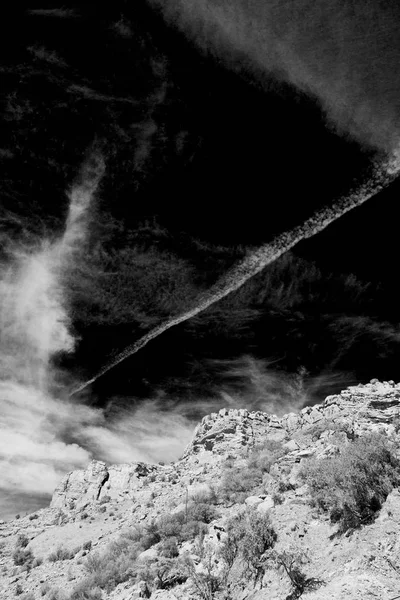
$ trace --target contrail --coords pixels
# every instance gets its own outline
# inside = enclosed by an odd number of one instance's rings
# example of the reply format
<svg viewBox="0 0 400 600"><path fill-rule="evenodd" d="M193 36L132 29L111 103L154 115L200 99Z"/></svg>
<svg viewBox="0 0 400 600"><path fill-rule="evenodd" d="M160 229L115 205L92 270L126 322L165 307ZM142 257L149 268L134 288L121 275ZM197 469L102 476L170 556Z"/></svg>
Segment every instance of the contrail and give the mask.
<svg viewBox="0 0 400 600"><path fill-rule="evenodd" d="M310 238L323 230L330 224L346 213L365 202L390 184L400 172L400 156L395 156L392 160L374 164L372 176L355 190L344 196L339 197L332 205L318 210L306 221L290 230L282 233L270 242L259 247L238 263L228 270L226 274L208 290L200 296L191 308L177 316L173 316L153 329L145 335L112 358L96 375L72 391L71 395L78 393L94 382L103 375L126 359L140 350L152 340L167 330L195 316L240 287L248 280L301 241Z"/></svg>

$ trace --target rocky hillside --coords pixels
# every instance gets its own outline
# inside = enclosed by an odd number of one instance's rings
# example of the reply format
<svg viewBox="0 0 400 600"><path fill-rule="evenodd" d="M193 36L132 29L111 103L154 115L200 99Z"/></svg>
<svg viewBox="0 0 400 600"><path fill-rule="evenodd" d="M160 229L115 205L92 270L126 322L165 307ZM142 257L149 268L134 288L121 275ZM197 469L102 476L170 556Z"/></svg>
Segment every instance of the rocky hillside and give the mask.
<svg viewBox="0 0 400 600"><path fill-rule="evenodd" d="M349 388L317 405L279 418L266 413L243 410L225 410L203 417L181 459L173 464L142 464L107 465L94 460L85 470L69 473L55 490L50 507L0 526L0 597L5 600L19 596L24 600L133 600L140 597L161 600L281 600L298 598L344 600L375 598L390 600L400 597L400 436L400 384L374 382Z"/></svg>

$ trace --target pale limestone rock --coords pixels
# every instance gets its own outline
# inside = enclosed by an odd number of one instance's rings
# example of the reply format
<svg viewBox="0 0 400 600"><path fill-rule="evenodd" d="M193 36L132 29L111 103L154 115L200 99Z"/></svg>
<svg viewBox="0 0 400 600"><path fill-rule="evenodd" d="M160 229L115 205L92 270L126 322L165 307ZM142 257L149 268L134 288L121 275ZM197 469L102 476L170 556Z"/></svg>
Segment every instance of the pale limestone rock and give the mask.
<svg viewBox="0 0 400 600"><path fill-rule="evenodd" d="M290 451L290 452L293 451L299 450L299 446L297 442L294 440L289 440L289 441L283 444L283 447Z"/></svg>
<svg viewBox="0 0 400 600"><path fill-rule="evenodd" d="M120 497L133 497L143 485L143 479L156 470L156 466L137 463L114 465L107 467L103 461L92 461L87 469L71 472L64 478L54 492L50 507L55 508L61 508L67 510L83 508L88 505L107 496L114 500Z"/></svg>
<svg viewBox="0 0 400 600"><path fill-rule="evenodd" d="M267 496L262 502L258 504L257 509L258 513L264 514L268 513L274 506L275 505L274 501L271 496Z"/></svg>
<svg viewBox="0 0 400 600"><path fill-rule="evenodd" d="M50 507L53 508L69 508L71 503L75 503L75 507L78 509L99 499L100 493L103 486L109 476L107 468L104 462L97 461L93 460L89 465L86 470L80 470L69 473L61 482L54 492Z"/></svg>
<svg viewBox="0 0 400 600"><path fill-rule="evenodd" d="M246 498L245 501L246 506L251 507L256 507L263 502L263 499L258 496L250 496Z"/></svg>
<svg viewBox="0 0 400 600"><path fill-rule="evenodd" d="M283 418L282 416L282 421L284 428L288 430L288 432L291 432L297 428L300 420L300 416L294 413L290 413L286 415L285 414Z"/></svg>
<svg viewBox="0 0 400 600"><path fill-rule="evenodd" d="M152 547L142 552L138 555L137 560L144 561L148 561L155 560L158 555L158 551L154 548Z"/></svg>
<svg viewBox="0 0 400 600"><path fill-rule="evenodd" d="M134 495L134 492L138 490L138 488L142 486L143 478L146 477L154 471L154 467L151 465L146 465L143 463L130 463L132 464L113 465L108 468L109 477L106 488L101 493L100 497L107 494L112 498L116 498L126 492L130 495Z"/></svg>
<svg viewBox="0 0 400 600"><path fill-rule="evenodd" d="M295 496L300 497L308 494L308 488L307 484L305 484L301 486L296 488L295 492Z"/></svg>
<svg viewBox="0 0 400 600"><path fill-rule="evenodd" d="M173 593L172 591L168 590L155 590L152 594L151 596L151 600L177 600L178 596Z"/></svg>

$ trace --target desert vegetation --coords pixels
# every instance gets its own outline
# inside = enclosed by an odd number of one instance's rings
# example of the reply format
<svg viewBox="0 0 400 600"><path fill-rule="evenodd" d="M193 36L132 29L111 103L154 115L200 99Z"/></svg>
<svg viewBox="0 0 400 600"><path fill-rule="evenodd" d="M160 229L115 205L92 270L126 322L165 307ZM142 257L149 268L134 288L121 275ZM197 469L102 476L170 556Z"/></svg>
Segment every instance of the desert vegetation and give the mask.
<svg viewBox="0 0 400 600"><path fill-rule="evenodd" d="M35 559L33 554L31 550L27 548L29 541L27 537L23 534L20 534L17 539L13 556L13 561L16 566L21 566L28 570L32 568Z"/></svg>
<svg viewBox="0 0 400 600"><path fill-rule="evenodd" d="M361 437L342 447L339 455L321 460L311 459L305 463L301 475L305 483L309 486L311 502L318 510L329 514L332 522L337 523L341 532L357 528L373 521L386 498L393 488L400 484L400 463L394 452L394 448L384 436L376 434Z"/></svg>
<svg viewBox="0 0 400 600"><path fill-rule="evenodd" d="M70 560L79 552L80 548L76 548L72 550L69 550L61 546L58 547L58 548L49 555L48 560L50 562L55 562L59 561Z"/></svg>
<svg viewBox="0 0 400 600"><path fill-rule="evenodd" d="M248 575L253 579L255 583L261 582L267 567L267 551L273 547L278 537L268 515L263 515L252 509L248 509L239 512L227 522L226 527L227 537L222 546L221 555L224 560L229 571L237 560L241 559L245 564Z"/></svg>
<svg viewBox="0 0 400 600"><path fill-rule="evenodd" d="M235 443L232 453L203 464L203 457L195 454L186 471L179 467L163 476L155 472L146 485L139 487L132 504L132 498L118 500L105 496L103 500L71 513L78 528L83 528L79 517L84 513L90 523L103 507L121 523L126 516L125 530L118 531L118 537L101 550L93 549L89 534L74 551L60 544L47 558L44 568L51 569L50 563L79 558L68 566L68 591L43 585L40 594L48 600L103 600L120 584L126 584L126 589L134 588L143 597L149 597L157 590L170 590L181 585L180 593L194 600L236 600L239 592L265 589L266 593L285 588L286 600L295 600L324 585L331 586L331 580L324 581L317 576L328 571L320 566L324 548L319 537L336 538L334 544L358 542L356 530L372 524L390 492L400 485L400 465L398 436L391 425L379 429L382 433L367 433L351 417L347 419L325 419L304 425L294 444L269 440L255 445L259 432L252 421L245 425L248 443L242 447ZM42 559L34 557L29 547L30 529L16 539L13 556L16 576L40 564ZM21 579L16 582L15 593L22 597L27 591ZM57 526L62 527L66 520L55 515ZM394 556L384 556L395 571ZM74 581L78 569L85 574L78 582ZM333 559L338 564L341 558L339 548ZM370 530L376 536L377 524ZM396 509L391 506L388 515Z"/></svg>
<svg viewBox="0 0 400 600"><path fill-rule="evenodd" d="M237 467L233 461L227 461L225 467L221 483L218 490L218 497L225 503L242 503L248 495L262 490L263 477L269 473L271 468L287 451L281 443L271 440L267 440L264 444L254 447L246 459Z"/></svg>
<svg viewBox="0 0 400 600"><path fill-rule="evenodd" d="M305 552L301 550L291 549L279 551L272 550L268 556L268 565L273 566L283 571L289 579L291 585L292 591L285 600L294 600L301 597L305 592L317 589L324 584L323 580L313 577L308 577L303 571L303 565L308 562L308 558Z"/></svg>

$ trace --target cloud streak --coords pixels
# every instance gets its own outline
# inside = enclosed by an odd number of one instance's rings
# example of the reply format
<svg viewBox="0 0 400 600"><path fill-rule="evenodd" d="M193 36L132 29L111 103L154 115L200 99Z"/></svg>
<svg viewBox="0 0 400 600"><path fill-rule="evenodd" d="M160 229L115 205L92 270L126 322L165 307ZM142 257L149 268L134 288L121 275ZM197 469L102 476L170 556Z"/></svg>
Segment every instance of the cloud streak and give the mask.
<svg viewBox="0 0 400 600"><path fill-rule="evenodd" d="M400 39L398 33L400 25L400 7L396 0L357 0L352 2L337 0L223 0L147 0L162 12L166 20L180 29L205 52L216 56L232 68L246 68L262 79L265 75L285 81L310 96L317 98L330 123L340 134L349 135L360 142L390 153L398 147L400 139Z"/></svg>
<svg viewBox="0 0 400 600"><path fill-rule="evenodd" d="M334 221L356 207L361 205L374 196L392 182L400 172L400 156L395 155L389 160L375 163L370 177L353 190L334 201L331 205L318 210L304 222L290 230L280 234L270 242L262 245L249 253L244 259L234 266L207 291L198 297L190 308L182 313L171 317L154 328L108 361L105 365L96 375L73 390L72 395L79 393L106 373L140 350L151 341L169 329L192 318L242 286L247 281L292 248L298 243L311 237L322 231Z"/></svg>
<svg viewBox="0 0 400 600"><path fill-rule="evenodd" d="M61 373L53 365L54 358L61 352L71 352L74 347L74 339L70 332L66 295L62 283L62 272L75 257L75 251L81 247L86 235L86 214L104 172L104 164L101 154L94 152L84 164L79 178L68 193L70 202L64 234L55 241L47 239L27 247L8 247L8 253L12 257L1 269L0 290L0 488L12 491L17 489L25 493L48 494L66 470L86 464L91 454L75 442L67 442L59 434L67 422L81 422L87 411L83 406L77 410L53 397L51 391L58 382ZM92 422L95 417L93 410L89 417Z"/></svg>

